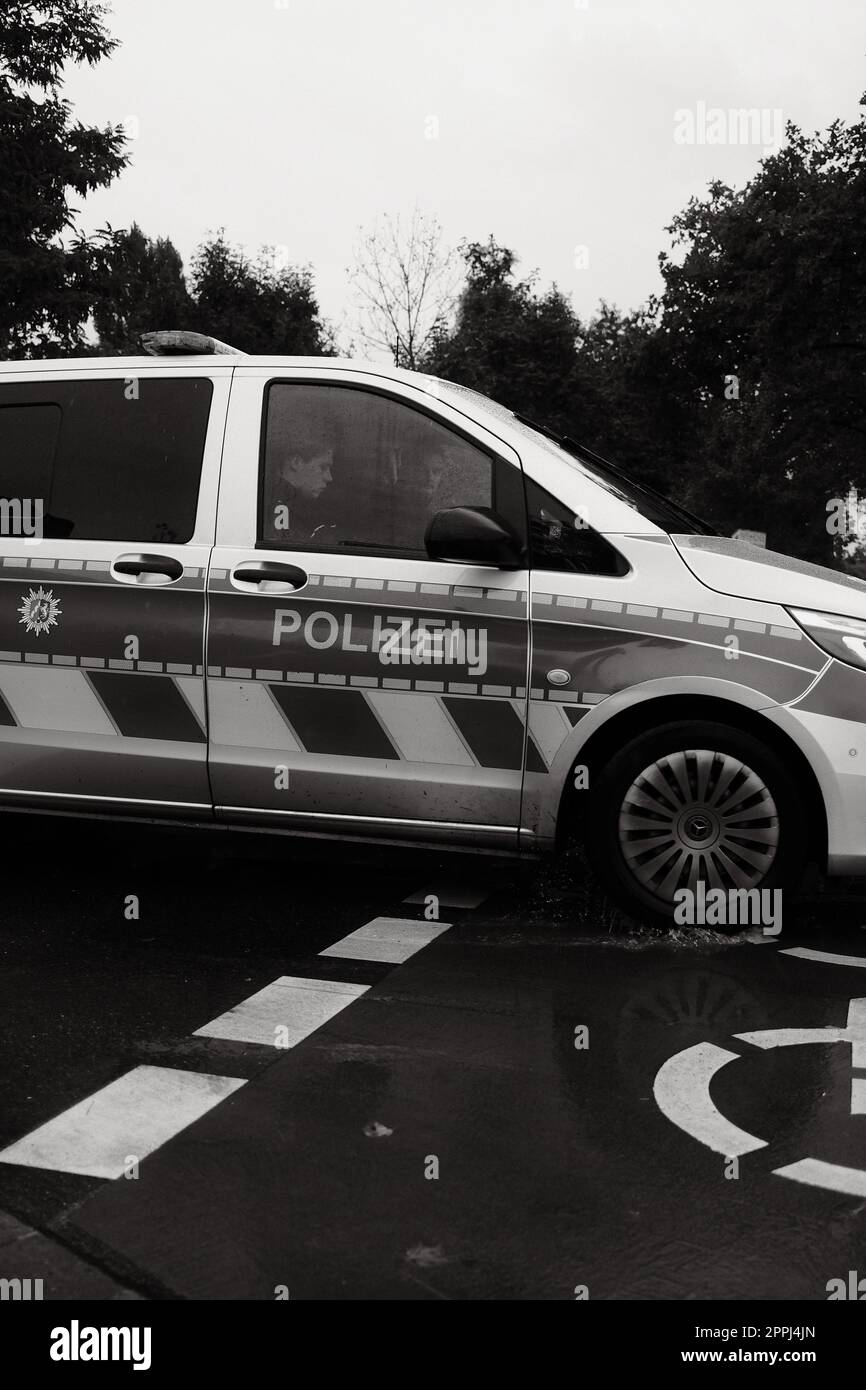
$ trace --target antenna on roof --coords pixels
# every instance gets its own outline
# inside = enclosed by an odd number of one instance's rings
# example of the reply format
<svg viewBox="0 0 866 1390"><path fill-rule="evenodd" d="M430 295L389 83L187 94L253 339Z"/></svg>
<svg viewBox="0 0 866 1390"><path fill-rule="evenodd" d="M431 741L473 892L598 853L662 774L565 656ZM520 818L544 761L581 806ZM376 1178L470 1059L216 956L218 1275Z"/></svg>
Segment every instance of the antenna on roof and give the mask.
<svg viewBox="0 0 866 1390"><path fill-rule="evenodd" d="M214 354L247 355L238 349L208 335L186 330L159 330L142 334L140 340L145 352L150 355L210 355Z"/></svg>

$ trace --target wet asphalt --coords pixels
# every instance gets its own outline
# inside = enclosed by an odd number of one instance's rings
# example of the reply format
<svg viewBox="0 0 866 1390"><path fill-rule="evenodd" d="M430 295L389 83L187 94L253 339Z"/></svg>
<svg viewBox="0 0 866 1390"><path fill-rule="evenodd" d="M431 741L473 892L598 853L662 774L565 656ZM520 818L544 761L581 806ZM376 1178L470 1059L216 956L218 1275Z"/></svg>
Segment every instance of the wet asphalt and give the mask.
<svg viewBox="0 0 866 1390"><path fill-rule="evenodd" d="M866 995L866 886L813 884L798 904L786 903L782 936L757 942L704 928L663 932L629 923L610 907L580 863L520 867L499 859L358 848L227 833L172 832L31 817L3 819L5 871L0 919L0 1149L142 1064L239 1078L247 1084L142 1160L137 1180L103 1179L0 1162L0 1209L11 1231L34 1230L28 1270L0 1220L0 1275L44 1277L46 1298L317 1299L826 1299L828 1281L866 1270L866 1196L794 1180L776 1171L807 1159L866 1177L866 1117L851 1081L866 1074L845 1041L759 1048L733 1039L744 1031L845 1026L850 1001ZM363 995L289 1049L194 1035L195 1030L284 975L370 986ZM664 1115L654 1091L658 1071L673 1055L708 1043L733 1055L708 1088L715 1113L765 1143L735 1163ZM456 883L488 894L479 906L440 909L449 929L400 965L318 955L375 916L424 917L407 895ZM864 967L788 955L794 947L862 959ZM130 894L139 899L138 919L127 917Z"/></svg>

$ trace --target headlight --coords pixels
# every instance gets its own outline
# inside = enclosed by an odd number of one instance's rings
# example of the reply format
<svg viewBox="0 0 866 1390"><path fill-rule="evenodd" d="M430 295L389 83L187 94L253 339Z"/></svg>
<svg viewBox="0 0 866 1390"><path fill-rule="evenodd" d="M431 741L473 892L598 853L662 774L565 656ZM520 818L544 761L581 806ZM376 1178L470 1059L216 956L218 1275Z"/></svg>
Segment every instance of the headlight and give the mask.
<svg viewBox="0 0 866 1390"><path fill-rule="evenodd" d="M833 614L792 608L787 608L789 613L819 647L833 657L861 669L866 669L866 621Z"/></svg>

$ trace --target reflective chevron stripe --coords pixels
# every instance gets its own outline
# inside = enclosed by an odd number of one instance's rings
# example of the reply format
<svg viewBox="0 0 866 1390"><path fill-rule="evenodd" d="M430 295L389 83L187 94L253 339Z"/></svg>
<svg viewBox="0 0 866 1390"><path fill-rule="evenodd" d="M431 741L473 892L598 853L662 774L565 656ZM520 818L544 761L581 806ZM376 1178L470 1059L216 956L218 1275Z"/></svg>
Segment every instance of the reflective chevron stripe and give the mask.
<svg viewBox="0 0 866 1390"><path fill-rule="evenodd" d="M474 766L476 761L469 747L443 705L435 695L381 690L372 690L365 696L403 759L410 761L451 765Z"/></svg>
<svg viewBox="0 0 866 1390"><path fill-rule="evenodd" d="M172 677L30 663L0 663L0 726L92 735L119 736L197 743L206 742L203 712L203 693L199 695L201 715L196 708L195 696ZM191 685L201 687L201 681L192 680Z"/></svg>
<svg viewBox="0 0 866 1390"><path fill-rule="evenodd" d="M18 727L88 734L116 735L118 731L83 671L29 664L20 666L0 665L0 693L12 711Z"/></svg>
<svg viewBox="0 0 866 1390"><path fill-rule="evenodd" d="M275 753L360 758L371 760L515 770L522 766L524 734L524 702L489 697L479 698L411 692L343 688L210 679L208 693L213 744L270 749ZM549 734L545 745L532 729L527 750L527 770L545 773L559 746ZM551 706L549 720L555 718L564 738L572 726L568 716Z"/></svg>
<svg viewBox="0 0 866 1390"><path fill-rule="evenodd" d="M129 674L105 671L90 671L86 678L91 683L121 734L126 737L153 738L184 742L205 742L205 734L186 700L173 679L157 675Z"/></svg>

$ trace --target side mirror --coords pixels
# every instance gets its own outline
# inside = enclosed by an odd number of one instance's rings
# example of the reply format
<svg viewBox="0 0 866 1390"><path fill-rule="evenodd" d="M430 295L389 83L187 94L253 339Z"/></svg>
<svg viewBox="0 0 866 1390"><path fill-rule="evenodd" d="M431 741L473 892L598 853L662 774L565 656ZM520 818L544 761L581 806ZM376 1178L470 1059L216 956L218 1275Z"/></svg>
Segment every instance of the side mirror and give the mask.
<svg viewBox="0 0 866 1390"><path fill-rule="evenodd" d="M492 509L485 507L455 507L436 512L428 525L425 537L425 544L428 557L433 560L462 562L472 565L487 565L505 569L518 568L524 563L525 549L521 539L510 525Z"/></svg>

